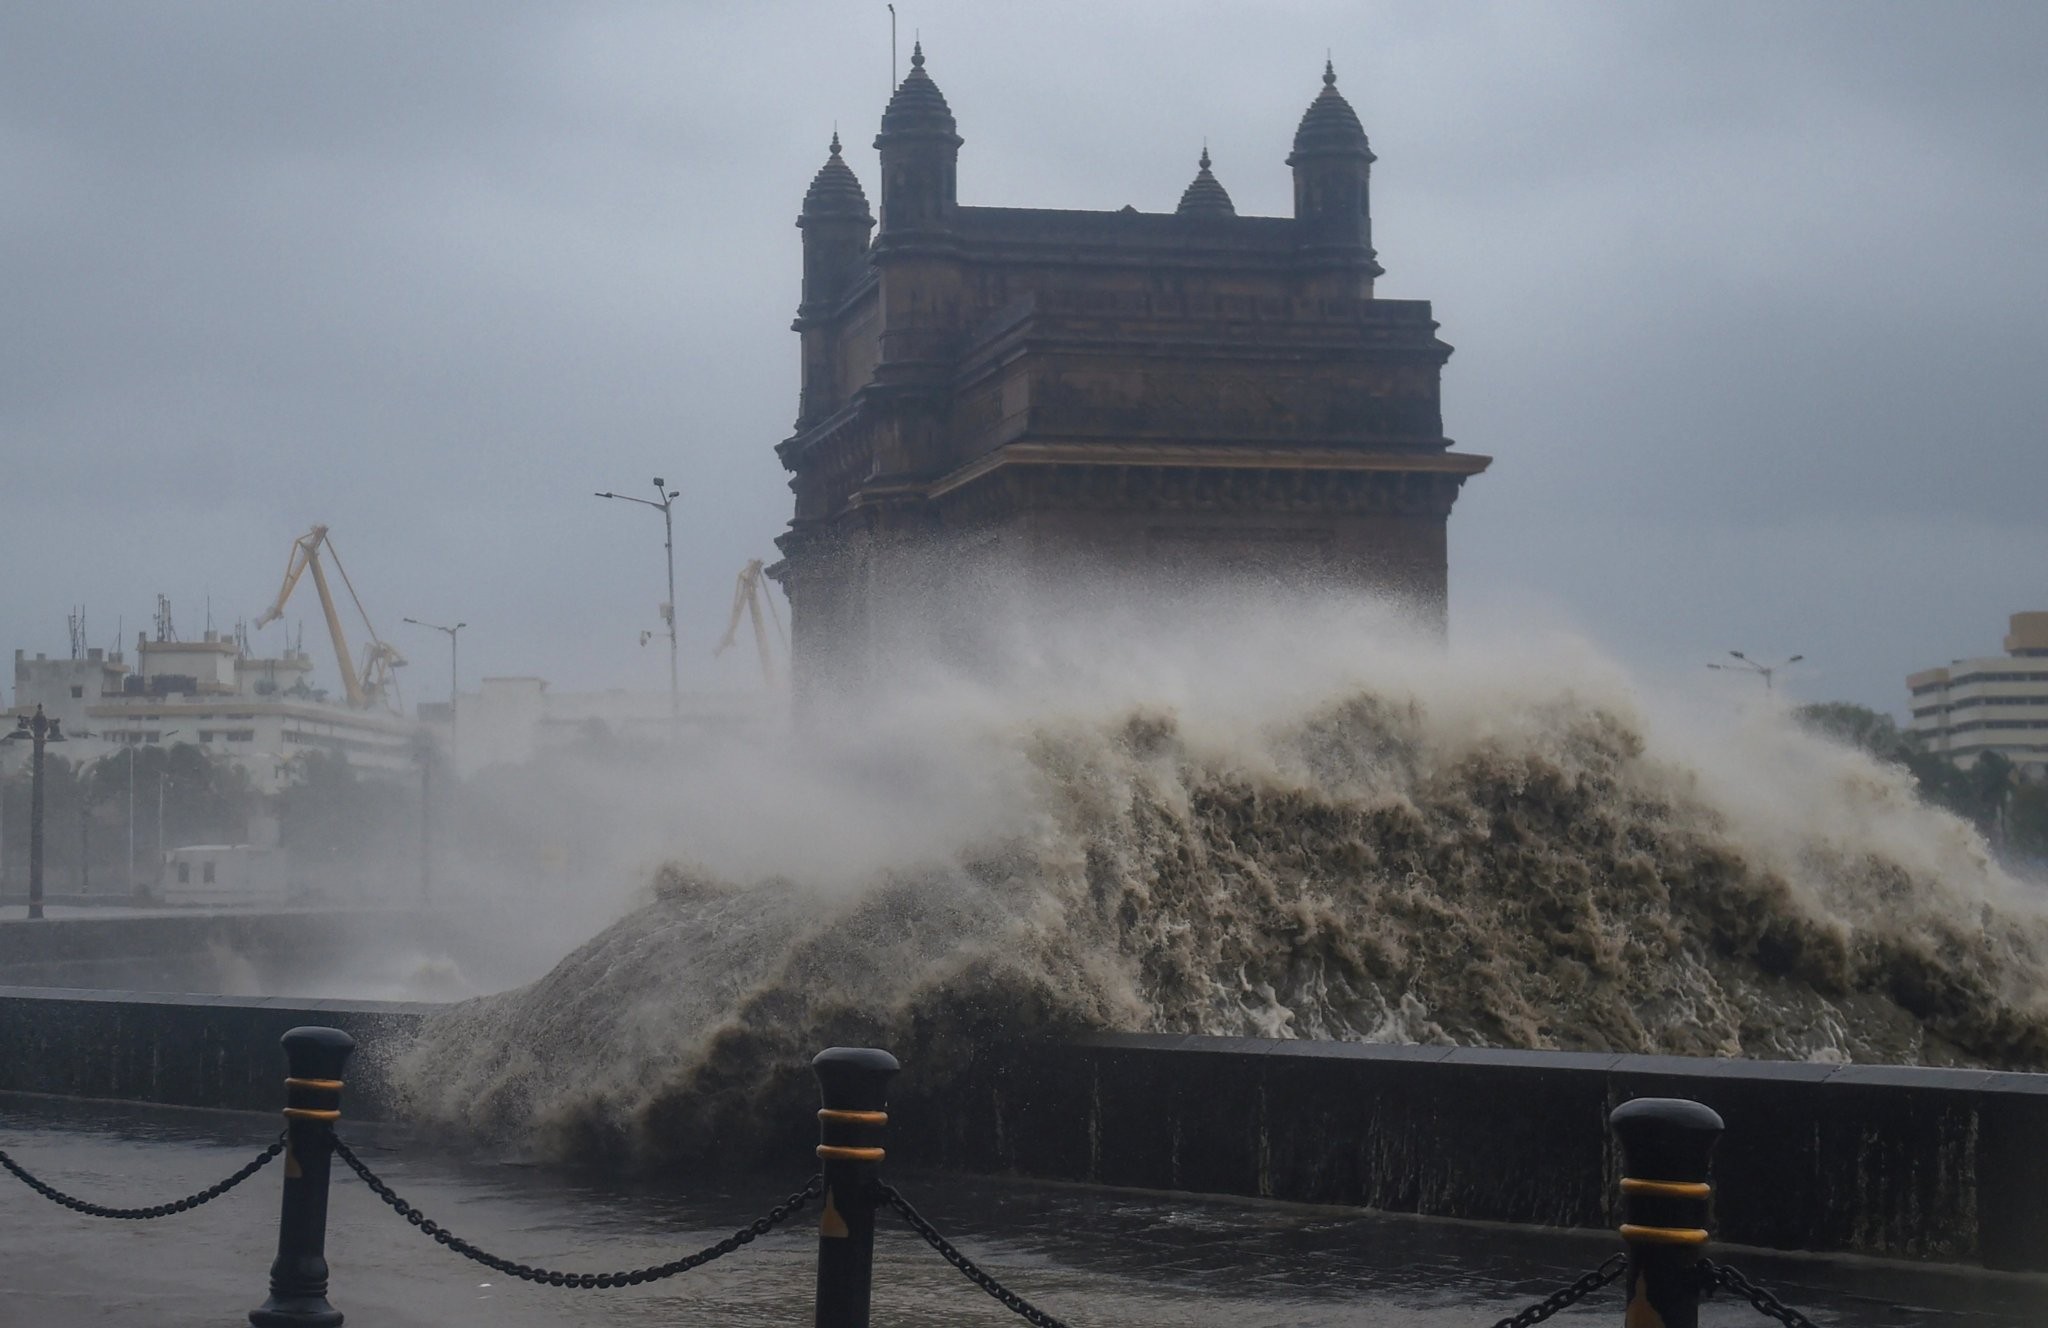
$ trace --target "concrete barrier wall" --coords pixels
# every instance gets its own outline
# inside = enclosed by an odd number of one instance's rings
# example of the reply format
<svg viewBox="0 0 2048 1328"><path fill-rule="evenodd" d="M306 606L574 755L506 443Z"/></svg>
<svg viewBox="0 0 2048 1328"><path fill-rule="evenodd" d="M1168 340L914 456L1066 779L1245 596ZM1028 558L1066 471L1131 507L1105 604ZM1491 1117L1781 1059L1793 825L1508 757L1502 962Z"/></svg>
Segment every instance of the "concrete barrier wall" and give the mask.
<svg viewBox="0 0 2048 1328"><path fill-rule="evenodd" d="M221 948L255 957L290 956L346 950L401 934L441 936L454 931L440 915L420 909L284 909L264 911L168 910L29 921L19 918L0 919L0 974L81 961L158 960Z"/></svg>
<svg viewBox="0 0 2048 1328"><path fill-rule="evenodd" d="M0 987L0 1091L238 1110L272 1110L282 1107L285 1066L279 1039L292 1027L311 1024L343 1028L361 1044L351 1063L343 1109L350 1119L390 1119L396 1110L388 1066L435 1006L403 1003L309 1001L12 987Z"/></svg>
<svg viewBox="0 0 2048 1328"><path fill-rule="evenodd" d="M909 1097L892 1110L893 1152L947 1168L1085 1182L1266 1197L1461 1218L1595 1228L1613 1225L1619 1165L1606 1137L1605 1117L1618 1103L1644 1095L1694 1098L1719 1110L1729 1126L1716 1157L1718 1237L1732 1242L1781 1249L1848 1252L2048 1272L2048 1076L1957 1070L1143 1035L1111 1035L1017 1050L925 1100Z"/></svg>
<svg viewBox="0 0 2048 1328"><path fill-rule="evenodd" d="M2048 1076L1953 1070L1146 1035L1099 1035L1070 1043L1011 1046L946 1080L910 1066L891 1116L891 1158L961 1171L1369 1207L1435 1216L1575 1227L1611 1227L1618 1171L1604 1128L1608 1111L1634 1096L1686 1096L1714 1106L1729 1124L1716 1158L1718 1236L1734 1243L2048 1271ZM350 1118L387 1119L395 1109L387 1066L435 1006L178 997L0 987L0 1090L265 1111L279 1105L283 1068L277 1038L299 1023L341 1026L364 1044L351 1071L346 1110Z"/></svg>

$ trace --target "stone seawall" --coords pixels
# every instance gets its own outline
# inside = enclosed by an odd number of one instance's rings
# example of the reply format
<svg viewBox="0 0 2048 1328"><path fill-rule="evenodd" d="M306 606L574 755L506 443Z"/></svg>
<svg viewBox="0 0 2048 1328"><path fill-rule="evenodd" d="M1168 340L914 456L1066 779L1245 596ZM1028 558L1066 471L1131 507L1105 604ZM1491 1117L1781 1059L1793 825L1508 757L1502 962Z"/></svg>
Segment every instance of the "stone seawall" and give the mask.
<svg viewBox="0 0 2048 1328"><path fill-rule="evenodd" d="M1647 1096L1691 1097L1717 1109L1729 1127L1715 1155L1717 1237L1741 1244L2048 1271L2048 1074L1694 1058L1122 1034L1015 1050L924 1103L911 1098L892 1111L892 1132L919 1160L950 1168L1105 1184L1267 1197L1459 1218L1593 1228L1613 1225L1619 1165L1604 1131L1607 1112L1624 1100Z"/></svg>
<svg viewBox="0 0 2048 1328"><path fill-rule="evenodd" d="M1573 1227L1610 1227L1618 1175L1603 1123L1614 1105L1640 1095L1690 1097L1714 1106L1729 1124L1716 1158L1717 1237L1740 1244L2048 1271L2048 1076L1955 1070L1148 1035L1100 1035L1065 1044L1010 1047L942 1085L920 1089L919 1066L909 1066L891 1120L890 1155L903 1162L979 1173L1369 1207L1435 1216ZM277 1107L283 1070L277 1039L298 1023L343 1027L364 1044L350 1075L346 1112L355 1119L388 1119L395 1109L386 1066L435 1005L178 997L0 987L0 1090L262 1111Z"/></svg>
<svg viewBox="0 0 2048 1328"><path fill-rule="evenodd" d="M202 954L216 947L283 961L361 946L401 930L417 936L425 929L437 936L449 928L439 914L411 908L273 908L269 910L175 910L160 908L30 922L21 918L0 919L0 972L11 976L62 963L116 963L120 961L159 961Z"/></svg>
<svg viewBox="0 0 2048 1328"><path fill-rule="evenodd" d="M282 1107L285 1067L279 1040L292 1026L324 1025L347 1030L361 1044L350 1066L344 1109L350 1119L392 1119L396 1107L388 1075L389 1060L409 1041L433 1005L390 1002L294 1000L12 987L0 987L0 1091L224 1109L267 1111Z"/></svg>

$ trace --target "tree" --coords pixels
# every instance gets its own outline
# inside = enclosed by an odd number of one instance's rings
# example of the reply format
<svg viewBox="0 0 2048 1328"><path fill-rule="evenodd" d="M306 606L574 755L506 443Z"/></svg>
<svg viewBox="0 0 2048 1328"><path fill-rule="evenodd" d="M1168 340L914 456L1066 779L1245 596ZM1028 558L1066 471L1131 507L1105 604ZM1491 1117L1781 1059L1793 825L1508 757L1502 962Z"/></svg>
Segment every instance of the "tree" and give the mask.
<svg viewBox="0 0 2048 1328"><path fill-rule="evenodd" d="M1894 764L1906 764L1916 750L1892 717L1864 706L1843 702L1825 702L1800 706L1794 710L1794 718L1805 727Z"/></svg>
<svg viewBox="0 0 2048 1328"><path fill-rule="evenodd" d="M2048 863L2048 779L2016 780L2008 806L2007 827L2008 845L2015 853L2041 863Z"/></svg>
<svg viewBox="0 0 2048 1328"><path fill-rule="evenodd" d="M361 776L341 754L309 750L292 757L284 785L275 797L282 844L296 853L315 859L379 857L393 847L393 841L412 833L407 793L398 780Z"/></svg>
<svg viewBox="0 0 2048 1328"><path fill-rule="evenodd" d="M2010 760L1997 752L1981 753L1967 770L1960 768L1943 756L1925 751L1887 715L1853 703L1829 702L1800 706L1793 712L1795 720L1814 732L1865 751L1880 760L1907 768L1914 776L1921 796L1974 822L1990 839L2007 843L2012 835L2011 808L2019 789L2032 787L2019 778Z"/></svg>
<svg viewBox="0 0 2048 1328"><path fill-rule="evenodd" d="M158 837L157 810L161 791L162 820L161 841L168 847L202 843L241 842L247 838L250 818L260 807L260 798L246 770L228 758L211 754L195 743L146 744L100 758L84 771L88 798L102 813L102 824L125 826L132 786L139 840L153 850Z"/></svg>

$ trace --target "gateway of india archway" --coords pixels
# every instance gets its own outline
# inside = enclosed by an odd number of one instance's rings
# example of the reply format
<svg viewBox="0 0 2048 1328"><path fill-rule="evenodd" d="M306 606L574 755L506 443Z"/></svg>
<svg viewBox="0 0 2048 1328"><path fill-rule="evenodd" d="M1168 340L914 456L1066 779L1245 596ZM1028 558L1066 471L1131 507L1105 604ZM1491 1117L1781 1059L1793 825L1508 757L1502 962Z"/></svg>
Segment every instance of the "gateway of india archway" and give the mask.
<svg viewBox="0 0 2048 1328"><path fill-rule="evenodd" d="M1292 139L1293 217L1238 216L1204 149L1198 172L1171 213L961 206L956 195L957 123L918 48L880 123L880 227L836 137L802 204L801 397L794 434L777 446L796 500L774 575L791 601L798 696L861 686L916 619L952 618L936 635L959 646L974 639L970 615L991 567L1012 578L1223 573L1346 586L1395 599L1440 625L1446 607L1446 523L1461 484L1490 458L1453 451L1441 428L1440 372L1449 355L1427 301L1378 299L1368 196L1373 151L1330 66Z"/></svg>

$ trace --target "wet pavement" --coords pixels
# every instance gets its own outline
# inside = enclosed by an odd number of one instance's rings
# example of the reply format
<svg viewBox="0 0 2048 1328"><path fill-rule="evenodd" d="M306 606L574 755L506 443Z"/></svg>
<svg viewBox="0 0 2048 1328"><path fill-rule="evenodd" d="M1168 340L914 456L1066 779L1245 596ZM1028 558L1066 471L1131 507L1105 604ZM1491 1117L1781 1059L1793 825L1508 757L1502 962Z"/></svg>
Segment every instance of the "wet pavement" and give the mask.
<svg viewBox="0 0 2048 1328"><path fill-rule="evenodd" d="M1599 1262L1616 1247L1611 1237L1404 1218L1345 1210L923 1175L894 1175L895 1184L970 1255L1074 1328L1338 1328L1485 1328ZM723 1260L663 1284L588 1292L526 1285L460 1259L408 1227L337 1163L328 1242L333 1301L357 1328L595 1328L599 1325L793 1325L809 1323L814 1230L812 1213ZM155 1222L117 1222L71 1214L0 1174L0 1327L232 1325L262 1299L274 1242L279 1175L274 1166L210 1206ZM513 1259L580 1272L658 1264L728 1234L801 1182L801 1174L676 1189L444 1150L404 1131L355 1126L344 1131L365 1161L430 1216L480 1246ZM45 1180L88 1199L124 1206L161 1202L209 1185L262 1149L275 1128L267 1117L0 1096L0 1146ZM2048 1323L2048 1280L1860 1260L1821 1260L1734 1250L1722 1254L1823 1325L1870 1328L2017 1328ZM965 1281L888 1214L877 1250L875 1317L878 1328L1020 1324L1020 1320ZM1610 1287L1552 1323L1619 1323L1619 1295ZM1702 1316L1714 1328L1767 1322L1746 1305L1713 1302Z"/></svg>

